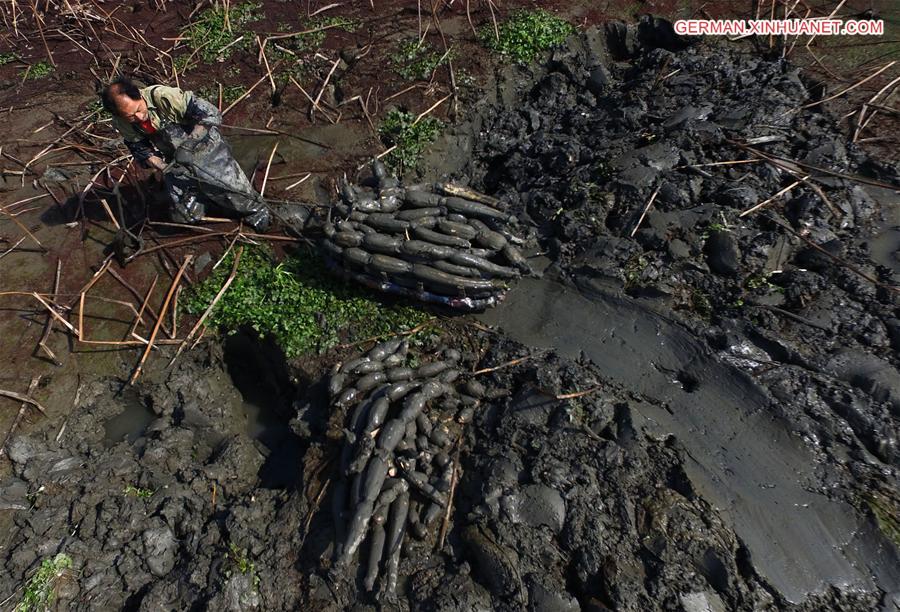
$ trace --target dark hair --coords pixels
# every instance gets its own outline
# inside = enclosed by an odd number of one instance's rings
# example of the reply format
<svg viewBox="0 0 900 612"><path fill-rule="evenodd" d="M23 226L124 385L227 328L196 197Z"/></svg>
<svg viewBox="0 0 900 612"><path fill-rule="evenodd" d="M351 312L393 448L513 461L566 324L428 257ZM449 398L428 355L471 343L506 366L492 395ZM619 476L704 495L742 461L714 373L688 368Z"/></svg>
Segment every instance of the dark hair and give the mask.
<svg viewBox="0 0 900 612"><path fill-rule="evenodd" d="M133 100L141 100L140 90L134 82L126 77L118 77L104 88L100 95L104 109L115 115L117 108L115 98L121 95L124 95Z"/></svg>

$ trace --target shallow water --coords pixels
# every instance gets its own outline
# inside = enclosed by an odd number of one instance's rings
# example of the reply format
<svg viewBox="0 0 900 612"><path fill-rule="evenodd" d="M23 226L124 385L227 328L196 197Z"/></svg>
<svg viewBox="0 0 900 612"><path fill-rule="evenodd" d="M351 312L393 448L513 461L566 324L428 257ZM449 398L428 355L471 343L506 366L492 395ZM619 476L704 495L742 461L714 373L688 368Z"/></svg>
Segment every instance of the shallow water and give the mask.
<svg viewBox="0 0 900 612"><path fill-rule="evenodd" d="M104 422L105 435L104 442L108 448L124 440L132 444L138 440L152 421L157 417L133 390L127 389L122 396L123 411Z"/></svg>

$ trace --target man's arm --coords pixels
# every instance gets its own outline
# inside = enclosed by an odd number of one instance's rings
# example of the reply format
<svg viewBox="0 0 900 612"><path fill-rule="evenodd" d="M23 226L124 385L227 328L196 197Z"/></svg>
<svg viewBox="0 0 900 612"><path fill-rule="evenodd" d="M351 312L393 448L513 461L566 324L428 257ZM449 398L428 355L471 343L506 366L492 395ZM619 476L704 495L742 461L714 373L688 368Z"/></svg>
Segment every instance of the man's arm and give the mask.
<svg viewBox="0 0 900 612"><path fill-rule="evenodd" d="M207 101L194 95L188 91L189 99L185 115L186 122L190 127L190 134L192 138L200 138L206 134L206 130L210 127L218 127L221 123L222 118L217 108Z"/></svg>
<svg viewBox="0 0 900 612"><path fill-rule="evenodd" d="M190 135L195 138L202 136L206 127L221 125L221 115L216 107L205 100L196 96L190 91L184 91L176 87L158 86L153 91L153 95L158 108L170 120L181 124Z"/></svg>
<svg viewBox="0 0 900 612"><path fill-rule="evenodd" d="M138 164L144 168L152 168L161 169L165 167L165 163L160 157L155 154L154 148L148 138L138 132L127 122L115 118L113 122L113 127L123 136L125 144Z"/></svg>

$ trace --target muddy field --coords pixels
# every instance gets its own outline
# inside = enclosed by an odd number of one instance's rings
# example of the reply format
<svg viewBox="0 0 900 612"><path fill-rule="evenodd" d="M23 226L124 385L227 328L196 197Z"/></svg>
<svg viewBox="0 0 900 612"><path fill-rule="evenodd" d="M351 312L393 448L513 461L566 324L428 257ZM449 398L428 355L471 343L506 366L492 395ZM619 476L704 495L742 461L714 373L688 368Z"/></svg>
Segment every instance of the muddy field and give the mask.
<svg viewBox="0 0 900 612"><path fill-rule="evenodd" d="M367 453L397 461L386 478L404 487L403 518L393 521L399 504L374 508L371 533L354 554L344 554L360 499L347 502L347 448L366 448L354 432L354 401L336 401L329 389L334 364L354 361L376 342L347 342L326 353L289 359L276 344L246 330L207 337L169 364L190 317L149 359L133 385L137 352L79 344L60 323L48 338L59 367L38 347L48 313L16 303L2 313L3 348L9 355L0 386L40 400L46 416L28 411L4 447L0 481L0 609L16 609L41 565L61 556L51 585L57 609L687 610L894 610L900 608L900 370L900 164L893 148L856 142L838 104L823 103L821 77L754 44L679 39L661 18L605 22L625 15L580 7L568 15L583 27L532 66L488 65L475 53L458 62L481 80L440 114L450 124L405 182L455 181L505 201L531 268L493 309L466 316L429 306L441 323L429 334L410 334L401 365L412 373L450 354L454 374L441 380L463 391L452 401L427 403L418 425L447 435L419 437L394 455L369 447ZM47 292L58 260L66 272L52 299L72 300L100 266L110 234L102 208L87 206L91 221L68 226L71 202L26 212L26 225L50 246L50 256L15 249L0 262L4 291ZM317 172L296 197L319 204L316 216L335 203L336 168L359 180L361 166L380 146L362 114L345 123L304 125L306 141L283 147L277 173ZM143 287L162 274L152 303L158 304L183 255L190 252L207 263L184 267L197 282L228 245L179 246L117 269L125 281L101 280L97 293L131 301L125 283ZM243 135L231 139L245 168L263 162L276 138ZM94 305L87 317L94 338L130 325L132 316ZM402 542L393 561L371 562L379 531ZM363 93L376 73L348 70L342 86ZM3 197L26 198L25 175L10 174ZM402 100L423 110L444 94L437 88ZM464 10L447 14L448 33L459 34L468 27ZM287 108L272 125L289 132L297 110ZM415 34L415 6L397 10ZM154 227L156 243L182 237ZM83 330L78 310L70 305L67 319ZM390 25L382 16L370 23L376 34ZM484 6L475 21L490 23Z"/></svg>

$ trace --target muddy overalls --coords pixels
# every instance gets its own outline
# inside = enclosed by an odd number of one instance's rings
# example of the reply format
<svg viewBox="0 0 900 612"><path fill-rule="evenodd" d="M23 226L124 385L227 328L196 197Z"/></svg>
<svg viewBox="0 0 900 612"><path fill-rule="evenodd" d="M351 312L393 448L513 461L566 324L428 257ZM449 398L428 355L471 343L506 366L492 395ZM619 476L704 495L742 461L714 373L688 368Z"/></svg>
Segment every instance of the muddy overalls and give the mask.
<svg viewBox="0 0 900 612"><path fill-rule="evenodd" d="M174 221L184 223L199 223L205 214L207 204L211 202L242 217L245 222L256 229L265 229L269 224L269 213L261 197L253 188L218 129L222 119L218 109L208 102L178 88L157 85L141 89L141 95L148 108L149 120L143 124L129 122L114 116L113 124L123 136L126 144L137 162L146 167L146 160L155 155L162 157L170 165L164 172L164 186L171 200L170 215ZM199 123L207 128L205 136L191 139L190 132Z"/></svg>

